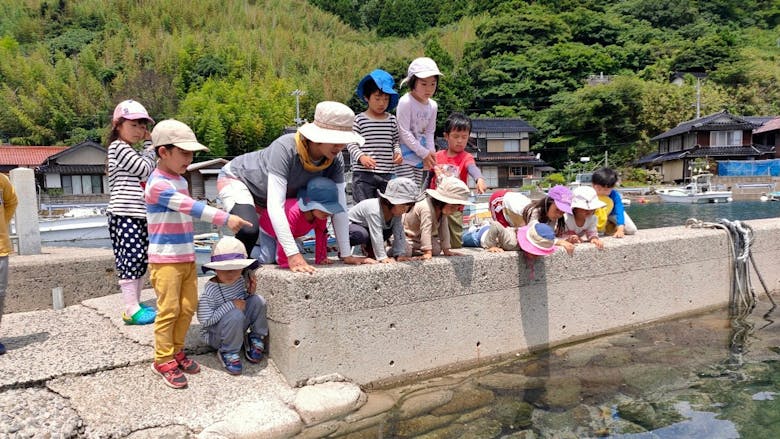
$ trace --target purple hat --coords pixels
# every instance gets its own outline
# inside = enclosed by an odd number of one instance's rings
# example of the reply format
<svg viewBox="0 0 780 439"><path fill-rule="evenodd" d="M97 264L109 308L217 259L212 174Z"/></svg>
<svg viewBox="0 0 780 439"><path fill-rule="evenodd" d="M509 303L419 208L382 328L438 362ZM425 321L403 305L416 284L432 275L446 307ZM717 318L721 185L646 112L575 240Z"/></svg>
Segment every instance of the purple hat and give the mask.
<svg viewBox="0 0 780 439"><path fill-rule="evenodd" d="M521 227L517 229L517 236L518 244L522 250L533 255L542 256L546 256L554 253L556 249L554 245L555 237L553 229L547 224L532 221L529 225Z"/></svg>
<svg viewBox="0 0 780 439"><path fill-rule="evenodd" d="M565 213L572 214L572 209L571 205L572 199L572 192L567 187L560 185L556 185L548 191L547 196L551 198L555 203L558 208Z"/></svg>

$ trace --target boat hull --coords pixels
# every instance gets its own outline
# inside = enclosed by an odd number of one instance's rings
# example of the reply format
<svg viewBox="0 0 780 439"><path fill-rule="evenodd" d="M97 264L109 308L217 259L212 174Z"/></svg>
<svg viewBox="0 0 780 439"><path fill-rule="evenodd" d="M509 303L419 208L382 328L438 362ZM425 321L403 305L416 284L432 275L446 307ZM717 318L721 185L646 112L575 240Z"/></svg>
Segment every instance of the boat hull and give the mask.
<svg viewBox="0 0 780 439"><path fill-rule="evenodd" d="M724 203L732 201L732 196L731 192L714 192L694 194L670 191L669 193L662 193L658 194L662 202L669 203L697 204L720 203Z"/></svg>
<svg viewBox="0 0 780 439"><path fill-rule="evenodd" d="M39 219L39 225L41 243L64 241L93 240L104 239L109 239L107 219L107 215L97 215L99 216L47 219Z"/></svg>

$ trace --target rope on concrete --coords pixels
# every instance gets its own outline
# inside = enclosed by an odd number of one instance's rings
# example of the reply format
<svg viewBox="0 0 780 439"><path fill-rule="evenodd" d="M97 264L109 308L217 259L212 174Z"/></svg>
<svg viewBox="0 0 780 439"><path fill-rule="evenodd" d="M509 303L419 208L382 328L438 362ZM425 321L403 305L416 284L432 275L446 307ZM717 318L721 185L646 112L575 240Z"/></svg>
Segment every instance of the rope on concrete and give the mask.
<svg viewBox="0 0 780 439"><path fill-rule="evenodd" d="M726 219L719 219L717 223L704 222L694 218L689 218L684 225L691 228L711 228L723 230L727 233L729 245L729 252L732 265L729 311L733 331L730 346L732 364L740 367L745 344L753 328L753 324L746 320L756 306L756 294L750 280L750 268L752 267L763 287L767 297L773 305L763 317L768 323L764 327L774 323L769 317L777 305L770 294L756 265L751 252L754 234L750 226L740 221L730 221Z"/></svg>

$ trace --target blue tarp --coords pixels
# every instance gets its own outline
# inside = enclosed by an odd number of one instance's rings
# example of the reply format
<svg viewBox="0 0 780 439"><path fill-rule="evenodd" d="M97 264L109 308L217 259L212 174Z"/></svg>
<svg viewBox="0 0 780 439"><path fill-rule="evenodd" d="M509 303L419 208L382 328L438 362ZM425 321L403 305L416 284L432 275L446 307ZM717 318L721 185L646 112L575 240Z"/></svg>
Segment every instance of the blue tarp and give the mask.
<svg viewBox="0 0 780 439"><path fill-rule="evenodd" d="M718 161L718 175L723 176L780 176L780 159L772 159L770 160L724 161Z"/></svg>

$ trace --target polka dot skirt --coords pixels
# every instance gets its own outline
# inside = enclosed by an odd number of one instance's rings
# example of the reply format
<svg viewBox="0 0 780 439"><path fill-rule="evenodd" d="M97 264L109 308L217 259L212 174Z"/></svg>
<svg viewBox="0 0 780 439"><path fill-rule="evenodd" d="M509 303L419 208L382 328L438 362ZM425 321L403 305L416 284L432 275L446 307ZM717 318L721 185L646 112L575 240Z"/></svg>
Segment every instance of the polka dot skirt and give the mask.
<svg viewBox="0 0 780 439"><path fill-rule="evenodd" d="M148 254L148 237L147 220L143 218L109 215L109 233L112 244L117 274L120 279L139 279L147 272Z"/></svg>

